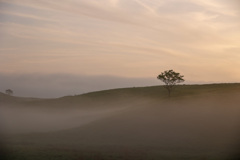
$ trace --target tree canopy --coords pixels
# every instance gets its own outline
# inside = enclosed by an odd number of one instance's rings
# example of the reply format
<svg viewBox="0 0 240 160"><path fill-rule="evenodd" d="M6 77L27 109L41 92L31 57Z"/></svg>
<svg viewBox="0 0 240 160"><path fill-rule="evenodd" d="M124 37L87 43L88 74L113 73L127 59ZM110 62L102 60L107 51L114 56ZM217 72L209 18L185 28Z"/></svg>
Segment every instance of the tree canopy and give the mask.
<svg viewBox="0 0 240 160"><path fill-rule="evenodd" d="M4 92L9 95L13 95L13 91L10 89L8 89Z"/></svg>
<svg viewBox="0 0 240 160"><path fill-rule="evenodd" d="M164 86L168 91L168 95L170 96L172 90L177 83L181 83L184 82L183 75L180 75L180 73L178 73L172 70L167 70L161 73L161 74L157 76L157 78L165 83L165 86Z"/></svg>

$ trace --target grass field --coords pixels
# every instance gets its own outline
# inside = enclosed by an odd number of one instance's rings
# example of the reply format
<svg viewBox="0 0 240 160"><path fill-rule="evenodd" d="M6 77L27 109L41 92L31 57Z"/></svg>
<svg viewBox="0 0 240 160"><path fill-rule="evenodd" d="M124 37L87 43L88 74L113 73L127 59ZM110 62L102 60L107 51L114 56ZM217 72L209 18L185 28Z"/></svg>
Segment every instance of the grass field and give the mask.
<svg viewBox="0 0 240 160"><path fill-rule="evenodd" d="M1 157L7 160L73 160L147 160L170 160L174 159L183 160L235 160L239 159L238 150L240 143L240 84L209 84L207 85L183 85L177 86L173 92L171 97L167 97L167 91L161 86L116 89L89 93L81 95L63 97L55 99L44 99L11 97L4 94L0 94L1 111L2 147Z"/></svg>

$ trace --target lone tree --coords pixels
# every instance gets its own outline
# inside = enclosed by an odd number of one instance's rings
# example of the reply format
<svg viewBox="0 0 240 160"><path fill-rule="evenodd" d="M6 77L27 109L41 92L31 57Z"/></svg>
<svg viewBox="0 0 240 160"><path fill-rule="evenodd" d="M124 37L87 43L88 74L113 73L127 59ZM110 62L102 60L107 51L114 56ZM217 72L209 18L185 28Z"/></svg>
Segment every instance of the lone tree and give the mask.
<svg viewBox="0 0 240 160"><path fill-rule="evenodd" d="M168 96L170 97L171 92L178 82L179 83L184 82L183 75L180 75L180 73L175 72L172 70L167 70L161 73L161 74L157 76L157 78L165 83L165 86L164 86L168 91Z"/></svg>
<svg viewBox="0 0 240 160"><path fill-rule="evenodd" d="M10 89L8 89L4 92L9 95L13 95L13 91Z"/></svg>

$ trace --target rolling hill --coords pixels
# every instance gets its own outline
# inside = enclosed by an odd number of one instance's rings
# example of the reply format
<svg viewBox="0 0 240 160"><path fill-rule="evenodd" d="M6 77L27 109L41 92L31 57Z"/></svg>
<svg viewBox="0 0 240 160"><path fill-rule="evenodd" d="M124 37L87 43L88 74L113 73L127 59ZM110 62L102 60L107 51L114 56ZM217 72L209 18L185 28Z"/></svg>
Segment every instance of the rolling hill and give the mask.
<svg viewBox="0 0 240 160"><path fill-rule="evenodd" d="M53 99L44 99L11 97L4 94L0 94L2 125L4 132L2 136L6 159L27 159L80 159L97 160L102 159L106 160L113 159L139 159L144 160L149 159L153 160L166 159L204 159L209 160L218 159L238 159L238 149L240 142L240 84L210 84L206 85L181 85L176 88L171 97L168 97L166 92L163 86L155 86L149 87L116 89L89 93L75 96L69 96Z"/></svg>

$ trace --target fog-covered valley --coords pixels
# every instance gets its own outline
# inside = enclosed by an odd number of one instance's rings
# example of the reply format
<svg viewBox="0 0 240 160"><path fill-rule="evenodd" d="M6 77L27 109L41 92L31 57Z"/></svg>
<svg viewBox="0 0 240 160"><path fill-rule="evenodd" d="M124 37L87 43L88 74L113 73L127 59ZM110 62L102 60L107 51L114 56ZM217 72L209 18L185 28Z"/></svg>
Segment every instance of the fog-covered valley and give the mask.
<svg viewBox="0 0 240 160"><path fill-rule="evenodd" d="M31 133L34 132L45 132L61 130L77 127L87 124L91 122L110 115L115 112L119 112L121 109L112 108L106 109L96 109L92 110L86 109L78 109L60 110L56 110L48 112L40 109L22 108L5 106L0 108L0 113L2 126L1 129L7 134Z"/></svg>
<svg viewBox="0 0 240 160"><path fill-rule="evenodd" d="M34 156L40 157L39 159L74 159L174 159L219 159L236 158L238 153L240 126L240 84L219 84L217 85L188 85L178 86L178 89L174 91L172 97L168 97L165 90L162 86L154 87L132 88L120 89L96 92L82 95L64 97L56 99L23 99L16 97L5 97L1 105L1 129L4 134L2 137L7 153L15 154L8 159L30 159Z"/></svg>

